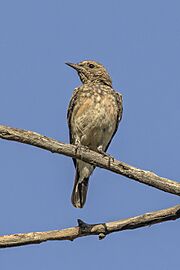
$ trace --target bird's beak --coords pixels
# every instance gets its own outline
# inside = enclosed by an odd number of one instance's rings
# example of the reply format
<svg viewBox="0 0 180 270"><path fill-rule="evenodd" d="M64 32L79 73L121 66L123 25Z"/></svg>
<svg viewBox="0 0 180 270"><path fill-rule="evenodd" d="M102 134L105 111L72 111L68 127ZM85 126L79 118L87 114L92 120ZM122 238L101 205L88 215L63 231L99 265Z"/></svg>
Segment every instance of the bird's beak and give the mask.
<svg viewBox="0 0 180 270"><path fill-rule="evenodd" d="M79 65L77 64L66 62L65 64L73 68L78 71L79 69Z"/></svg>

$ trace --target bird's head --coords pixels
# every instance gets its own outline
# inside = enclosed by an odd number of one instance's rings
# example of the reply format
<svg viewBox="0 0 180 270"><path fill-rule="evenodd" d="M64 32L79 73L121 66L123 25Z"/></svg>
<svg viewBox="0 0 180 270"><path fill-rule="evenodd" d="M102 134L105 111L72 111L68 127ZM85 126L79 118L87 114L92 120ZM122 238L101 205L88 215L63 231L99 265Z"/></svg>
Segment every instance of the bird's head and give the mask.
<svg viewBox="0 0 180 270"><path fill-rule="evenodd" d="M110 76L107 71L103 65L97 62L89 60L87 60L76 64L72 63L65 63L69 66L73 68L77 71L82 83L95 82L97 81L112 87L112 81Z"/></svg>

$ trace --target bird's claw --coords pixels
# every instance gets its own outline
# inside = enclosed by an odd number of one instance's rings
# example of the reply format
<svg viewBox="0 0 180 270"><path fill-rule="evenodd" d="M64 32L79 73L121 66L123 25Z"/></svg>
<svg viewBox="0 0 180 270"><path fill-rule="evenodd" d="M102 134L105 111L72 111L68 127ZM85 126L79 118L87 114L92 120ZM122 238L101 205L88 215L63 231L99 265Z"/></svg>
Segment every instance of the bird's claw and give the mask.
<svg viewBox="0 0 180 270"><path fill-rule="evenodd" d="M109 154L103 151L102 145L101 145L97 147L98 152L102 154L104 157L108 157L108 165L110 168L111 159L113 163L114 161L114 157L113 157Z"/></svg>
<svg viewBox="0 0 180 270"><path fill-rule="evenodd" d="M91 149L87 146L86 145L82 145L80 139L78 138L77 137L75 141L75 145L76 149L75 147L75 152L77 155L77 151L80 150L81 150L81 148L87 151Z"/></svg>

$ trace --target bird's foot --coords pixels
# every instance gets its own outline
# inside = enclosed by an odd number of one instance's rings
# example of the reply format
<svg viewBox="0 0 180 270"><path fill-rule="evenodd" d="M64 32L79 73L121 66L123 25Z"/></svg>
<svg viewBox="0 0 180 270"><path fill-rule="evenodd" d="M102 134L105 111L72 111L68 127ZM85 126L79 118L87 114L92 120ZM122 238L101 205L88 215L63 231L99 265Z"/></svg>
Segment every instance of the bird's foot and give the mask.
<svg viewBox="0 0 180 270"><path fill-rule="evenodd" d="M97 149L98 151L98 152L102 154L104 157L108 157L108 166L110 167L111 160L113 163L114 161L114 157L113 157L109 154L104 151L103 152L103 148L101 144L100 147L99 145Z"/></svg>
<svg viewBox="0 0 180 270"><path fill-rule="evenodd" d="M83 150L89 151L90 149L88 146L84 145L81 146L85 149Z"/></svg>
<svg viewBox="0 0 180 270"><path fill-rule="evenodd" d="M75 145L76 147L75 152L76 154L78 150L81 150L81 148L87 151L91 149L87 146L86 145L82 145L80 139L79 138L75 140Z"/></svg>
<svg viewBox="0 0 180 270"><path fill-rule="evenodd" d="M78 150L81 146L81 143L79 138L76 138L75 141L75 153L76 155Z"/></svg>
<svg viewBox="0 0 180 270"><path fill-rule="evenodd" d="M78 138L75 139L75 144L76 146L80 146L81 144L80 139Z"/></svg>

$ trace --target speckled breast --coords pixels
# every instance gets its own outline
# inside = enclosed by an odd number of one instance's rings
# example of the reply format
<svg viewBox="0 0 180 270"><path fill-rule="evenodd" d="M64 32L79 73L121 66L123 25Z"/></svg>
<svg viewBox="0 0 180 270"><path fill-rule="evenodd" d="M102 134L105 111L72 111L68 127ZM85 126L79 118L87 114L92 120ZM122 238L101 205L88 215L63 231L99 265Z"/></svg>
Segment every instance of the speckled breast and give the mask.
<svg viewBox="0 0 180 270"><path fill-rule="evenodd" d="M111 138L114 131L116 127L117 119L117 105L116 98L113 91L110 87L96 85L88 89L84 89L80 94L77 107L74 111L74 114L72 119L73 123L74 135L78 136L78 137L83 145L86 145L93 149L95 149L102 144L103 149L105 149Z"/></svg>

